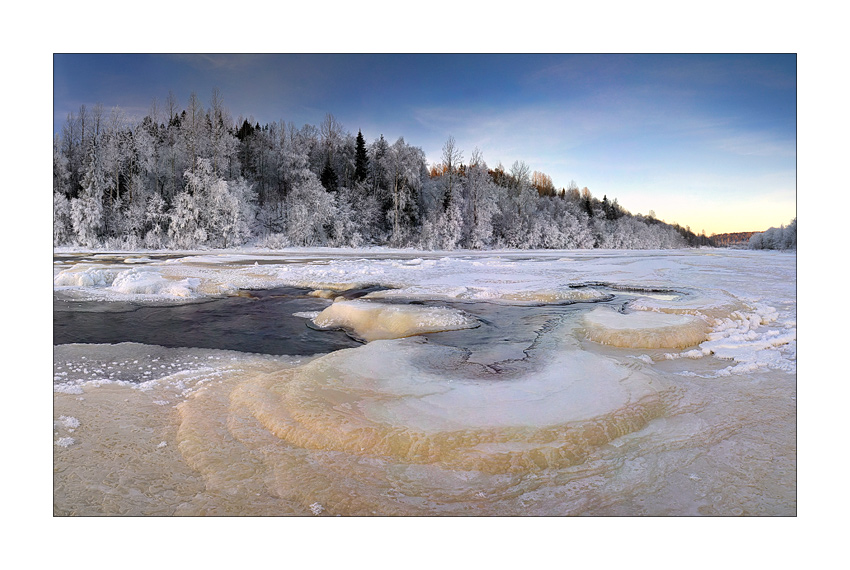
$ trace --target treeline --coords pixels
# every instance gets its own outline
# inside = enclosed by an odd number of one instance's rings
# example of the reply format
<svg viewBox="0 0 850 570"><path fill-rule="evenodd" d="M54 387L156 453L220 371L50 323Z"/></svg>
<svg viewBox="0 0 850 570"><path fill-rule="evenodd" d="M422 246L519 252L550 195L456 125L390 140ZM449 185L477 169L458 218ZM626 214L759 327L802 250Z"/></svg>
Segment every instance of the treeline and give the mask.
<svg viewBox="0 0 850 570"><path fill-rule="evenodd" d="M719 234L712 234L710 238L713 245L719 247L724 247L747 246L750 238L755 232L749 231L747 232L735 232Z"/></svg>
<svg viewBox="0 0 850 570"><path fill-rule="evenodd" d="M783 225L778 228L772 227L764 232L756 233L751 236L747 246L751 249L767 249L788 250L797 248L797 221L795 217L787 227Z"/></svg>
<svg viewBox="0 0 850 570"><path fill-rule="evenodd" d="M68 116L61 134L55 135L53 153L54 244L115 249L229 247L246 244L262 247L383 245L432 249L480 248L665 248L710 245L710 240L682 227L628 212L615 200L597 198L574 182L557 191L550 177L517 160L508 170L500 164L490 169L478 148L466 159L452 137L444 145L439 162L429 168L423 151L400 138L392 143L381 136L368 144L361 133L351 134L329 113L320 126L278 122L262 125L241 117L234 121L215 90L207 108L193 92L183 109L170 94L163 107L155 103L142 121L127 121L120 109L86 108Z"/></svg>

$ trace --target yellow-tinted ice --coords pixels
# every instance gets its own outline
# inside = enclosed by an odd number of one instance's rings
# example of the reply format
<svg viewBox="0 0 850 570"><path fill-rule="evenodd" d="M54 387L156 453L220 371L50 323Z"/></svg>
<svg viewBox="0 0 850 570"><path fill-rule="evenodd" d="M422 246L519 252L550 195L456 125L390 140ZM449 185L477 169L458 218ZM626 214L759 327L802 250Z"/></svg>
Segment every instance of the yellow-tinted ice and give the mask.
<svg viewBox="0 0 850 570"><path fill-rule="evenodd" d="M601 306L587 313L583 319L587 338L593 341L618 347L651 349L666 348L673 349L694 346L706 340L707 324L703 319L691 315L641 311L621 313L609 307Z"/></svg>
<svg viewBox="0 0 850 570"><path fill-rule="evenodd" d="M318 326L324 328L344 328L352 331L359 337L367 341L382 339L396 339L426 333L472 328L478 325L478 320L455 309L417 305L395 305L357 300L350 301L337 301L320 313L313 321Z"/></svg>

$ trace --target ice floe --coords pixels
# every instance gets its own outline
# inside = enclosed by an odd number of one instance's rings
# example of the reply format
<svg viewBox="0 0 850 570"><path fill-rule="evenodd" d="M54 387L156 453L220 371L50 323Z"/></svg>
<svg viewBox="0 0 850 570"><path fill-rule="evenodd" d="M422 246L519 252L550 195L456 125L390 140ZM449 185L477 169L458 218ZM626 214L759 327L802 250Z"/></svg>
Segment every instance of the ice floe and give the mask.
<svg viewBox="0 0 850 570"><path fill-rule="evenodd" d="M479 325L477 319L455 309L417 305L390 304L360 300L336 301L311 320L317 326L323 328L341 328L348 329L364 340L393 339L434 332L472 328Z"/></svg>

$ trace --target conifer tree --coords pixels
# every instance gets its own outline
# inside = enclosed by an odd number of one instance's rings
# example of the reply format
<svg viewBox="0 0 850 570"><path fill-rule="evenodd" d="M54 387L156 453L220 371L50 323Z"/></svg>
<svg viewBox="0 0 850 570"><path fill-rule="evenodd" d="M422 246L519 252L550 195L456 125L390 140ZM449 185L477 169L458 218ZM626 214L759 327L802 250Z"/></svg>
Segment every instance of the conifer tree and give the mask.
<svg viewBox="0 0 850 570"><path fill-rule="evenodd" d="M356 141L355 168L355 182L364 182L368 176L369 162L364 138L361 131L359 129Z"/></svg>
<svg viewBox="0 0 850 570"><path fill-rule="evenodd" d="M321 184L328 192L334 192L337 190L338 182L338 178L330 162L330 158L326 158L325 165L321 174Z"/></svg>

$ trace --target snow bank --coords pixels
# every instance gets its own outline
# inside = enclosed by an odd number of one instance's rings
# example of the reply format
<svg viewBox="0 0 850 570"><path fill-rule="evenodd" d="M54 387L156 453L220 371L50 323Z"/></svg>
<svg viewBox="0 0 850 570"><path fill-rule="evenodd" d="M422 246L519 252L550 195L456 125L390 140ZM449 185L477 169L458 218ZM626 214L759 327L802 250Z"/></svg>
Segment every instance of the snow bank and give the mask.
<svg viewBox="0 0 850 570"><path fill-rule="evenodd" d="M314 318L313 323L322 328L344 328L352 331L359 337L367 341L382 339L393 339L434 332L472 328L479 324L476 319L460 311L448 308L413 305L392 305L360 300L336 301Z"/></svg>

